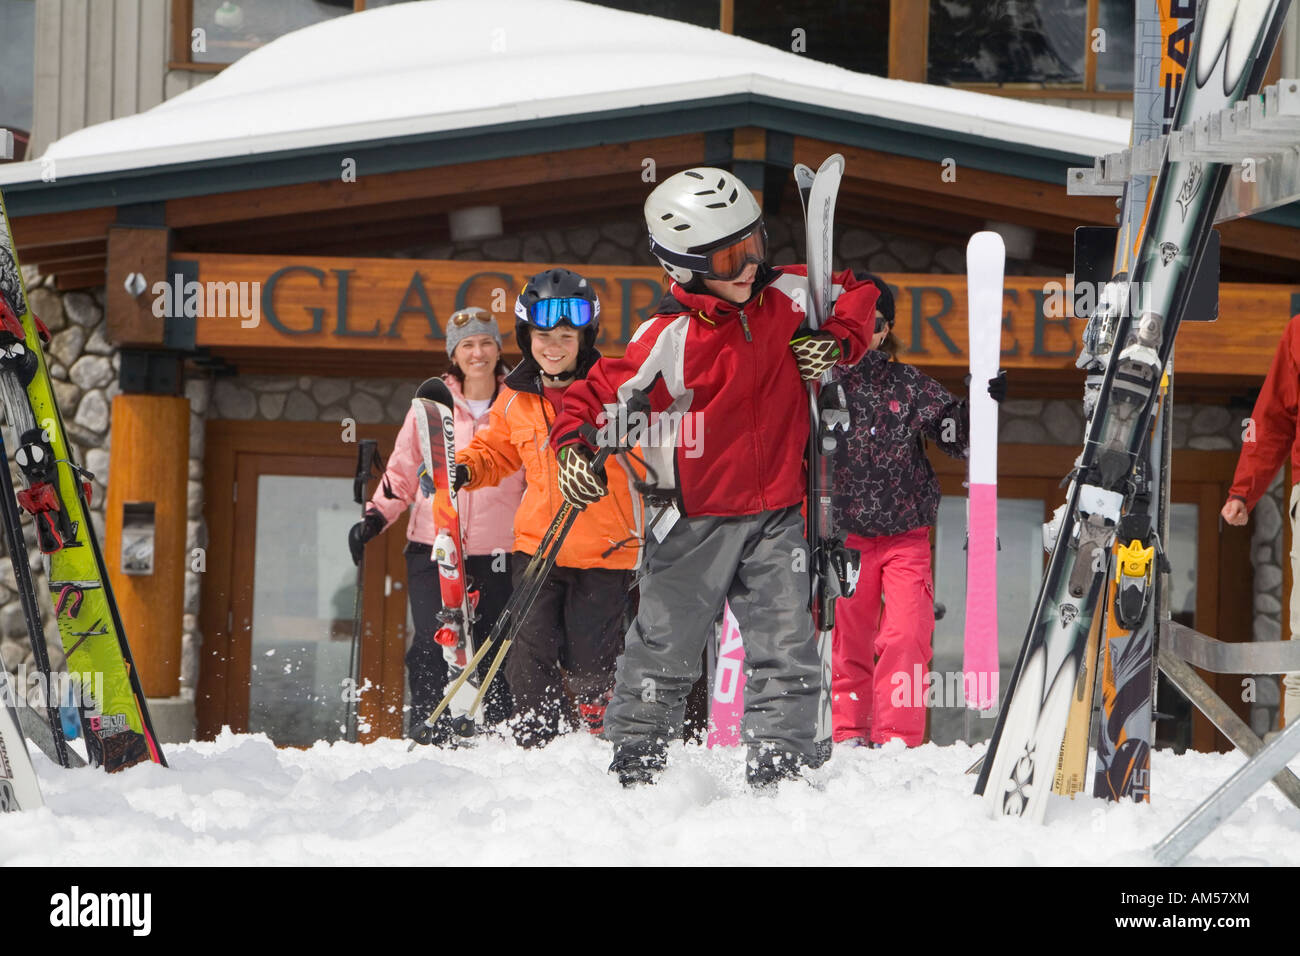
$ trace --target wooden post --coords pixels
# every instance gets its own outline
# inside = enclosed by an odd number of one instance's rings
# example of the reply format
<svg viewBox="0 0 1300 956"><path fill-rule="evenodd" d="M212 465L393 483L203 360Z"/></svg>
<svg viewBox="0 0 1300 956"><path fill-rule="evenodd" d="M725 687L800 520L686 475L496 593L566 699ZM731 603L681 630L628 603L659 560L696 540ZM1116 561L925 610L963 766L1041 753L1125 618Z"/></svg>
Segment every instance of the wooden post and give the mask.
<svg viewBox="0 0 1300 956"><path fill-rule="evenodd" d="M190 412L188 400L181 397L122 393L114 398L112 408L112 439L106 509L104 553L110 580L146 697L166 698L179 695L186 558L187 484ZM153 505L153 572L145 574L127 574L122 571L123 520L127 505Z"/></svg>
<svg viewBox="0 0 1300 956"><path fill-rule="evenodd" d="M889 78L925 83L927 78L928 26L929 5L928 0L890 0L889 42L888 46Z"/></svg>

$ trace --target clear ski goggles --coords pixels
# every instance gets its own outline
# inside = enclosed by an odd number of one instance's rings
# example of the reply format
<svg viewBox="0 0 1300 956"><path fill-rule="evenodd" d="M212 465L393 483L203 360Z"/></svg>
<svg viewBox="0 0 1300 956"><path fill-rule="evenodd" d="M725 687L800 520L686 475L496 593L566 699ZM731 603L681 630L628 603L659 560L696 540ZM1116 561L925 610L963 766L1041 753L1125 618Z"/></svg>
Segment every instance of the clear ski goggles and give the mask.
<svg viewBox="0 0 1300 956"><path fill-rule="evenodd" d="M551 330L564 322L575 328L582 328L590 324L594 320L596 313L595 305L589 300L581 297L563 297L557 298L540 299L528 307L528 316L530 324L540 329Z"/></svg>

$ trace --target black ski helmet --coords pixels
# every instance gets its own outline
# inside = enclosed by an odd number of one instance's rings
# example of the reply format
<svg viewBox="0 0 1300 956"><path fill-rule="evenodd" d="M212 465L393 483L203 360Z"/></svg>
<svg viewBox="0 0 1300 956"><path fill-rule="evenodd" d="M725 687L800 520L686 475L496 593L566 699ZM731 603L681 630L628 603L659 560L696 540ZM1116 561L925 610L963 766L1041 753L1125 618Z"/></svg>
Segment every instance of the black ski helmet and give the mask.
<svg viewBox="0 0 1300 956"><path fill-rule="evenodd" d="M531 307L541 300L548 299L577 298L590 302L592 307L592 318L586 325L578 326L567 320L561 321L581 331L579 364L582 355L594 349L600 312L599 298L588 280L573 271L557 267L540 272L529 279L517 297L515 305L516 325L516 340L525 358L531 358L531 330L536 327L530 315Z"/></svg>

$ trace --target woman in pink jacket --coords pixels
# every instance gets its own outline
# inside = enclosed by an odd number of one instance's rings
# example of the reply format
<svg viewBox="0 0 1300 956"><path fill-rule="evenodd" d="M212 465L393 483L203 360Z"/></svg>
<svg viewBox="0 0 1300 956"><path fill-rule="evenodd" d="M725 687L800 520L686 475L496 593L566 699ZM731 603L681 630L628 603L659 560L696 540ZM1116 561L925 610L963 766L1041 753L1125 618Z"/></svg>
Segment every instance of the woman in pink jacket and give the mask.
<svg viewBox="0 0 1300 956"><path fill-rule="evenodd" d="M354 562L359 563L364 544L381 533L416 501L407 528L407 585L415 632L405 660L410 691L409 733L422 743L444 744L451 737L451 719L445 712L431 732L422 723L441 700L449 677L442 647L434 641L441 606L438 570L431 553L436 534L430 496L418 478L423 459L419 447L416 412L407 413L379 488L366 509L364 519L352 528L348 539ZM511 593L510 555L513 548L513 520L525 487L522 471L494 487L461 492L458 497L467 577L480 593L475 631L475 643L484 640ZM457 448L467 448L476 432L488 427L490 407L507 370L500 357L502 342L495 319L485 310L472 307L455 312L447 322L446 345L452 368L444 377L455 401L455 439ZM490 724L505 720L512 711L509 691L503 671L497 675L485 698L485 720ZM485 674L490 658L483 659L479 671Z"/></svg>

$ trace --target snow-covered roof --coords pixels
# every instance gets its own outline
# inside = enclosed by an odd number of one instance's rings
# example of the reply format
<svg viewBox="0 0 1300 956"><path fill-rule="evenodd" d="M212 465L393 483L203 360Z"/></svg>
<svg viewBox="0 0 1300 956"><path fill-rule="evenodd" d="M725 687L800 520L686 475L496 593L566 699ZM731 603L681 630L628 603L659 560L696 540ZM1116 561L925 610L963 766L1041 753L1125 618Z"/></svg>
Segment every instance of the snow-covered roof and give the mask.
<svg viewBox="0 0 1300 956"><path fill-rule="evenodd" d="M58 161L58 179L407 136L700 100L739 94L756 94L796 104L1064 154L1091 156L1123 148L1130 132L1127 120L978 93L860 74L715 30L570 0L423 0L343 16L295 31L255 50L207 82L145 112L82 129L51 143L42 158ZM0 183L40 179L40 160L0 168Z"/></svg>

